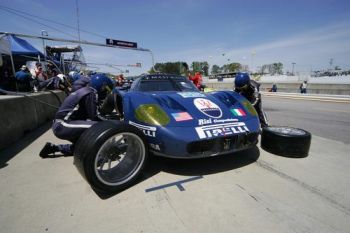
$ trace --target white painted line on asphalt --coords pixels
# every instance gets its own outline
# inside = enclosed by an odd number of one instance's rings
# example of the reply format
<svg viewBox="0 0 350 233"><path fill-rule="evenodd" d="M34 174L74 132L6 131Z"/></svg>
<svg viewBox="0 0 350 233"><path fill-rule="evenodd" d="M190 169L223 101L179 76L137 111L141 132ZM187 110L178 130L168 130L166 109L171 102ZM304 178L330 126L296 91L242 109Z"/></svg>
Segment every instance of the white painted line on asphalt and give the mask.
<svg viewBox="0 0 350 233"><path fill-rule="evenodd" d="M329 98L325 97L319 98L321 97L307 96L300 96L276 95L269 95L263 94L264 97L281 98L286 99L303 100L316 101L325 102L342 103L350 103L350 99L346 98Z"/></svg>
<svg viewBox="0 0 350 233"><path fill-rule="evenodd" d="M350 111L336 109L332 109L322 108L314 108L312 109L318 110L330 112L337 112L350 113Z"/></svg>

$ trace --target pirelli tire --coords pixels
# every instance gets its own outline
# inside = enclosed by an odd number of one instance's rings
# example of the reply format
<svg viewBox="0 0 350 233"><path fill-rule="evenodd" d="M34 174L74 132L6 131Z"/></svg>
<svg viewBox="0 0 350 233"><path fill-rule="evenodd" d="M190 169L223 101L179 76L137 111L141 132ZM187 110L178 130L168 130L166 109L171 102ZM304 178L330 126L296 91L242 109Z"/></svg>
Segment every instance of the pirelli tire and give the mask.
<svg viewBox="0 0 350 233"><path fill-rule="evenodd" d="M104 193L114 193L122 190L130 186L140 176L148 158L148 147L143 133L135 127L118 121L103 121L92 126L83 133L75 145L74 152L74 164L82 175L88 182L94 190Z"/></svg>
<svg viewBox="0 0 350 233"><path fill-rule="evenodd" d="M262 128L261 139L261 148L268 152L281 156L293 158L303 158L307 157L309 152L311 141L311 134L308 132L302 129L288 127L278 126L270 126Z"/></svg>

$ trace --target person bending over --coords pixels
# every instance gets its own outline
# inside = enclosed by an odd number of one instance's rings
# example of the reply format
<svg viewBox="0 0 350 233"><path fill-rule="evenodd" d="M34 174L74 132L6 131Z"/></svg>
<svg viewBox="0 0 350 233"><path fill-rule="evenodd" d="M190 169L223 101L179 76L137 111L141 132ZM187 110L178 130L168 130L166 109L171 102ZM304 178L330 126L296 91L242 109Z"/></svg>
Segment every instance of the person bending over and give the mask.
<svg viewBox="0 0 350 233"><path fill-rule="evenodd" d="M98 99L102 96L106 96L106 92L107 92L113 89L113 80L102 74L92 77L88 86L79 89L68 96L61 105L55 116L52 127L53 132L56 137L72 142L73 144L56 145L52 143L48 142L39 153L40 157L45 158L49 157L50 154L55 154L55 152L60 152L64 155L72 155L73 153L74 145L84 131L100 120L98 116Z"/></svg>
<svg viewBox="0 0 350 233"><path fill-rule="evenodd" d="M268 126L267 120L264 113L262 109L262 104L261 95L259 92L259 88L260 84L253 80L251 80L249 74L242 72L240 72L236 74L234 84L235 84L234 91L239 93L249 100L254 107L258 114L260 122L260 124L262 128Z"/></svg>

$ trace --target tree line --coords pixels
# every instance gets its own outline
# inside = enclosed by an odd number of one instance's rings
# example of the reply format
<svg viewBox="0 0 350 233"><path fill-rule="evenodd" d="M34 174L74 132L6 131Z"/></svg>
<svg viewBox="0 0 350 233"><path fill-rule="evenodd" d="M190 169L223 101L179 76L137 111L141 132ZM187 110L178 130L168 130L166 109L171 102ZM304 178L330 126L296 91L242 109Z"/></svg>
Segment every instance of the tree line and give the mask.
<svg viewBox="0 0 350 233"><path fill-rule="evenodd" d="M190 68L186 62L177 61L179 62L176 62L156 63L153 69L153 66L149 72L150 74L158 72L174 74L179 75L186 75L190 72L191 73L201 72L203 75L207 76L209 73L209 66L208 62L204 61L205 62L192 62Z"/></svg>
<svg viewBox="0 0 350 233"><path fill-rule="evenodd" d="M176 62L156 63L154 67L148 72L152 74L157 72L174 74L179 75L188 75L189 72L193 74L196 72L201 72L205 76L209 76L209 63L206 61L195 61L191 63L190 68L187 63L182 61ZM234 63L225 64L221 66L214 64L211 69L211 74L215 74L233 72L244 71L248 71L249 69L248 65L243 65L237 62L232 62ZM270 74L283 74L283 64L280 62L276 63L266 64L260 67L258 73L263 74L269 73Z"/></svg>

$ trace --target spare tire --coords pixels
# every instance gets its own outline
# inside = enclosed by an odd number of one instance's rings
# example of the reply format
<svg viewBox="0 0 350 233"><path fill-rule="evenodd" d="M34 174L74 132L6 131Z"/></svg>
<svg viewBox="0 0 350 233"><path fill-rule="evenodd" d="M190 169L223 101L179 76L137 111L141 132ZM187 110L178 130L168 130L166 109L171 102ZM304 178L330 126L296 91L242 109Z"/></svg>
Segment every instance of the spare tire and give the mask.
<svg viewBox="0 0 350 233"><path fill-rule="evenodd" d="M148 150L144 135L140 130L133 126L117 121L106 121L95 124L84 132L75 145L74 152L74 163L79 171L95 191L107 193L111 193L125 189L133 183L142 171L148 158Z"/></svg>
<svg viewBox="0 0 350 233"><path fill-rule="evenodd" d="M303 129L294 128L281 126L272 126L268 127L264 127L262 130L261 139L261 146L265 151L281 156L295 158L303 158L308 156L308 154L311 142L311 134Z"/></svg>

